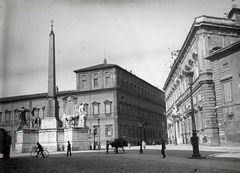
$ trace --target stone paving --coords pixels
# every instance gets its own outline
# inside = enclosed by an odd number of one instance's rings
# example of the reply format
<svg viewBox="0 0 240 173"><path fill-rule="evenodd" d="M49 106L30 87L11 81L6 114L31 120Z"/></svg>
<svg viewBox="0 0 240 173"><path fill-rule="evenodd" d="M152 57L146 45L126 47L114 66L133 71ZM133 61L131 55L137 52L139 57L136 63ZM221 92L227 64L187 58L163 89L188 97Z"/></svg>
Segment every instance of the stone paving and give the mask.
<svg viewBox="0 0 240 173"><path fill-rule="evenodd" d="M219 146L215 147L203 146L199 146L200 155L202 151L208 151L204 153L214 152L218 152L217 153L208 155L201 155L203 157L206 157L206 159L190 159L186 157L191 157L191 153L187 156L184 154L176 156L174 155L167 156L163 161L166 162L176 163L186 165L192 166L193 165L197 167L206 168L217 169L221 169L231 171L240 171L240 147L223 147ZM167 154L169 150L178 151L176 150L188 151L192 151L192 146L190 145L179 144L181 145L167 145L167 149L166 152ZM145 159L158 159L160 158L156 155L149 155L146 157L143 158ZM147 146L147 149L153 150L157 148L160 150L161 146ZM137 154L135 156L131 154L131 157L139 158ZM215 159L211 157L225 158L225 159ZM227 160L226 158L232 158L231 160ZM131 148L136 149L140 148L133 147ZM128 154L123 156L128 157ZM192 152L187 152L190 153Z"/></svg>
<svg viewBox="0 0 240 173"><path fill-rule="evenodd" d="M139 154L139 146L137 147L125 148L125 153L123 154L120 150L118 154L114 154L112 149L109 154L106 154L104 149L100 150L74 151L72 157L67 157L65 152L50 153L49 158L31 158L29 154L17 154L11 153L11 158L6 160L4 159L0 159L0 172L8 173L29 172L42 172L46 173L51 172L51 173L58 172L58 173L65 172L84 172L82 173L95 172L103 173L112 172L124 173L133 172L139 172L137 173L145 172L149 173L154 172L179 172L184 173L188 172L209 173L240 173L240 147L210 147L200 146L200 152L202 156L206 157L206 159L189 159L186 157L191 156L192 148L190 145L167 145L167 151L166 149L167 156L165 159L161 158L160 150L161 146L147 146L147 149L143 151L143 154Z"/></svg>

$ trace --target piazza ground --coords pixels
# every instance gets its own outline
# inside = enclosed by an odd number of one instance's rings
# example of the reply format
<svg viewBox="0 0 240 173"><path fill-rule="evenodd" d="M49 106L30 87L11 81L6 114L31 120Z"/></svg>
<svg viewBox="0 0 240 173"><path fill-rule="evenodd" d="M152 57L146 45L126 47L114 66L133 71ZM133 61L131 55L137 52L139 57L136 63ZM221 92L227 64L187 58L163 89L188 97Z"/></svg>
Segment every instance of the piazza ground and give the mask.
<svg viewBox="0 0 240 173"><path fill-rule="evenodd" d="M20 154L16 155L12 154L10 159L6 160L4 159L0 159L0 171L6 173L35 173L37 172L50 173L59 172L57 173L69 172L73 173L77 172L88 173L115 173L113 172L122 173L139 173L143 172L145 173L170 172L177 173L181 172L184 173L193 172L196 168L195 172L206 173L234 173L240 172L240 152L238 148L232 149L226 149L218 148L222 151L216 151L216 148L200 151L202 156L206 157L206 159L188 159L187 157L191 156L192 152L189 148L185 148L179 149L174 146L168 145L166 152L167 156L164 160L160 153L160 146L147 146L147 149L143 151L143 154L139 154L139 147L126 148L125 154L120 149L118 154L114 154L113 149L110 150L109 154L106 154L105 150L101 150L75 151L71 157L67 157L65 152L50 153L49 158L44 158L40 157L36 158L31 158L29 154Z"/></svg>

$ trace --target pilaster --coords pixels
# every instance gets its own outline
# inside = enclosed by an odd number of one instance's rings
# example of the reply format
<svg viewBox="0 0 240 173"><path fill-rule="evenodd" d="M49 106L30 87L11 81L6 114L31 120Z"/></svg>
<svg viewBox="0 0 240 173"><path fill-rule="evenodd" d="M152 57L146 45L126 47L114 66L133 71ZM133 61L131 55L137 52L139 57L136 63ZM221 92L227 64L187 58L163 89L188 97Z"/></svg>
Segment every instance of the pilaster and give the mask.
<svg viewBox="0 0 240 173"><path fill-rule="evenodd" d="M217 146L215 145L220 145L219 133L217 115L215 109L215 98L214 85L211 83L207 83L202 85L203 104L203 108L204 124L205 133L207 137L207 144L210 145Z"/></svg>

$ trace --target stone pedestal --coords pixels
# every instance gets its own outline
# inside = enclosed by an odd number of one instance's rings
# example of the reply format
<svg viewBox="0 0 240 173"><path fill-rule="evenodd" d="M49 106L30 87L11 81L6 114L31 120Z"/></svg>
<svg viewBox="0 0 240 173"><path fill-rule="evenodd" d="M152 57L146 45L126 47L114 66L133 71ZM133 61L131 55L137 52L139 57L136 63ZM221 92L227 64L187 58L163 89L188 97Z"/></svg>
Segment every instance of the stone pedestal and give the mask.
<svg viewBox="0 0 240 173"><path fill-rule="evenodd" d="M35 129L26 129L17 132L17 142L15 148L15 152L18 153L28 153L33 150L32 149L33 147L37 147L37 142L38 142L42 145L44 149L46 149L50 152L63 151L67 149L67 143L69 140L72 146L72 151L85 150L91 149L90 148L90 143L88 135L88 128L84 128L76 127L73 128L65 129L61 128L57 128L39 129L41 130Z"/></svg>
<svg viewBox="0 0 240 173"><path fill-rule="evenodd" d="M41 123L41 128L43 129L45 129L52 128L50 129L54 128L58 128L59 127L59 123L57 119L54 117L44 117L44 118Z"/></svg>
<svg viewBox="0 0 240 173"><path fill-rule="evenodd" d="M69 140L72 146L72 151L85 150L91 149L90 148L90 143L88 135L88 130L90 129L86 128L74 127L73 128L65 129L64 132L64 142L66 147ZM67 147L64 148L67 149Z"/></svg>
<svg viewBox="0 0 240 173"><path fill-rule="evenodd" d="M47 128L49 129L43 129L39 130L39 142L43 147L43 148L48 150L49 152L53 152L60 151L63 149L61 148L64 143L64 129L60 128L51 128L53 129Z"/></svg>
<svg viewBox="0 0 240 173"><path fill-rule="evenodd" d="M36 144L38 141L38 136L39 138L38 130L36 129L23 129L23 130L16 132L17 138L17 142L15 146L15 152L18 153L28 153L33 150L31 149L35 146L36 148L37 144Z"/></svg>

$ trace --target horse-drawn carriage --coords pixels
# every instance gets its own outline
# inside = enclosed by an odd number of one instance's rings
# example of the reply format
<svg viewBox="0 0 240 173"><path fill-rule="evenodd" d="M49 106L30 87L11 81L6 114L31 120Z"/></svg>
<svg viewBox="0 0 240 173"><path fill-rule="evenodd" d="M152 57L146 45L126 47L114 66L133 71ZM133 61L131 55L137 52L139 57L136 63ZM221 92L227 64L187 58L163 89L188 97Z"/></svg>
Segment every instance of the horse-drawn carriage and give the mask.
<svg viewBox="0 0 240 173"><path fill-rule="evenodd" d="M118 139L114 139L114 141L110 142L110 144L114 149L115 147L114 152L117 153L118 153L118 148L122 148L122 151L125 152L124 147L127 146L128 146L127 141L123 140L125 139L119 138Z"/></svg>

